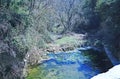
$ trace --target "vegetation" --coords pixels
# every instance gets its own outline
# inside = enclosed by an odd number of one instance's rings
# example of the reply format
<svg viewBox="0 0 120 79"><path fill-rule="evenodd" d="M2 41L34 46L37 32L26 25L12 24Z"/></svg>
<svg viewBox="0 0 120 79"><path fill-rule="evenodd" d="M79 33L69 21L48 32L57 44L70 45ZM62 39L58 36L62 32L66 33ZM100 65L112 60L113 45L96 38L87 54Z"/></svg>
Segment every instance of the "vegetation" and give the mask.
<svg viewBox="0 0 120 79"><path fill-rule="evenodd" d="M119 38L120 32L118 30L120 29L120 25L119 20L120 20L119 16L120 18L119 14L120 10L119 8L120 4L119 5L120 1L118 0L110 0L102 1L103 0L97 2L98 5L96 7L99 12L100 16L102 21L101 20L101 25L100 25L101 27L98 34L99 37L98 37L100 41L104 42L102 43L108 46L114 53L113 52L114 56L115 56L119 59L119 58L120 57L115 55L119 55L119 50L120 52L119 47L120 47L119 42ZM99 38L103 37L102 38L102 39Z"/></svg>
<svg viewBox="0 0 120 79"><path fill-rule="evenodd" d="M27 78L28 79L41 79L42 77L42 75L40 75L41 71L40 67L36 67L31 69L29 67L29 73L28 71L29 74Z"/></svg>
<svg viewBox="0 0 120 79"><path fill-rule="evenodd" d="M55 40L55 44L60 46L65 45L69 45L74 47L78 47L84 44L85 42L86 44L86 40L80 40L85 38L82 37L80 38L73 35L74 36L64 36L60 39Z"/></svg>

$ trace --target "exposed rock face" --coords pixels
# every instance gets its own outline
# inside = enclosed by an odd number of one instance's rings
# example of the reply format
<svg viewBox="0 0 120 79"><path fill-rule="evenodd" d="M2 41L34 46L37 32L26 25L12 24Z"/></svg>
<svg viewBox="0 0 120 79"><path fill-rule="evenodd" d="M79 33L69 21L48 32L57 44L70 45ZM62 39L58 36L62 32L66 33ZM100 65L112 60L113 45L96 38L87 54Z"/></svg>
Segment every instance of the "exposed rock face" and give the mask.
<svg viewBox="0 0 120 79"><path fill-rule="evenodd" d="M98 75L90 79L120 79L120 65L116 65L118 66L115 66L108 71L104 73Z"/></svg>

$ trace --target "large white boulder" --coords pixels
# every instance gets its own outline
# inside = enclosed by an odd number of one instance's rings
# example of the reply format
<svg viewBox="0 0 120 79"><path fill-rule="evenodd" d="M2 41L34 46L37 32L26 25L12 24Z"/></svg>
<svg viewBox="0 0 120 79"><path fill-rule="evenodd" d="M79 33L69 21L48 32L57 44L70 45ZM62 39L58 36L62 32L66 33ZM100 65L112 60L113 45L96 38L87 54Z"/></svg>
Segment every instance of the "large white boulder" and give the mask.
<svg viewBox="0 0 120 79"><path fill-rule="evenodd" d="M105 73L99 74L96 76L95 76L92 78L90 79L120 79L120 65L117 65L115 66Z"/></svg>

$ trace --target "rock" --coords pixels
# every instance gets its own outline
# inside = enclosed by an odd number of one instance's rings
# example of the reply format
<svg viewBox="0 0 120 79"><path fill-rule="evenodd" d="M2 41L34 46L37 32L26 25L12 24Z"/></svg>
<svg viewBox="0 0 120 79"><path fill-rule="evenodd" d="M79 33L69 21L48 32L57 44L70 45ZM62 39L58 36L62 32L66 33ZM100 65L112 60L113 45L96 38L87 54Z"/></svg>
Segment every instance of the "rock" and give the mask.
<svg viewBox="0 0 120 79"><path fill-rule="evenodd" d="M90 79L120 79L120 65L117 65L115 66L108 71L106 72L93 77L93 78Z"/></svg>

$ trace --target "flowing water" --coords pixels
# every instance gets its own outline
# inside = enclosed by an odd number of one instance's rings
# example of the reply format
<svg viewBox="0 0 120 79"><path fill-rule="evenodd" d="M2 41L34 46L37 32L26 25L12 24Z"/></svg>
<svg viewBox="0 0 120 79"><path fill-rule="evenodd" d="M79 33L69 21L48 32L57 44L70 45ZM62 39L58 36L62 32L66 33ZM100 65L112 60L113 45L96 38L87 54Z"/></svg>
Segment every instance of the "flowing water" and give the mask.
<svg viewBox="0 0 120 79"><path fill-rule="evenodd" d="M28 75L28 78L26 79L89 79L97 74L99 74L101 72L105 71L109 68L113 66L112 65L108 58L104 55L105 54L101 55L102 53L100 52L87 49L85 50L77 50L66 52L61 52L56 54L52 53L51 53L47 55L51 58L50 59L45 61L38 66L36 70L31 73L33 75Z"/></svg>

